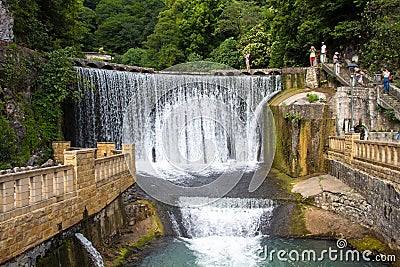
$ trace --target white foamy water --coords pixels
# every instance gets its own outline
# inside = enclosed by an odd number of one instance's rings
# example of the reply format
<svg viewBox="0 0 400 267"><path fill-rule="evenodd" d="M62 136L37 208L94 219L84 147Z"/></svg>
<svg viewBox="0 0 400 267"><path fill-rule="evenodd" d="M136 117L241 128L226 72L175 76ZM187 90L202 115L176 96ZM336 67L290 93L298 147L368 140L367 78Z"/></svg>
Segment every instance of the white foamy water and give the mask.
<svg viewBox="0 0 400 267"><path fill-rule="evenodd" d="M264 236L262 229L269 226L270 221L274 205L273 201L269 200L242 198L232 198L212 199L204 197L180 197L180 208L182 219L181 223L185 230L186 238L181 237L185 244L195 257L197 266L257 266L260 259L257 254L261 247L261 241ZM182 235L178 231L177 235Z"/></svg>
<svg viewBox="0 0 400 267"><path fill-rule="evenodd" d="M101 255L93 245L83 234L79 233L75 233L75 237L79 240L84 247L88 253L94 264L98 267L103 267L105 266Z"/></svg>

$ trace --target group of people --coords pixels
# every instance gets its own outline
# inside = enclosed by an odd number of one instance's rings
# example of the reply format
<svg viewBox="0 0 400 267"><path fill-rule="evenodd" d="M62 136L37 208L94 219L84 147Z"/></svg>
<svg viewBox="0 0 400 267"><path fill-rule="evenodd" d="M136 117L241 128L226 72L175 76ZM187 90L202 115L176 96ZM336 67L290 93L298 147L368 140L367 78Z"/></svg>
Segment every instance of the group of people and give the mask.
<svg viewBox="0 0 400 267"><path fill-rule="evenodd" d="M311 46L310 51L310 66L315 66L317 63L316 59L318 52L314 46ZM321 63L325 63L326 62L326 58L327 48L324 42L322 42L321 45L321 49L319 55L319 59Z"/></svg>

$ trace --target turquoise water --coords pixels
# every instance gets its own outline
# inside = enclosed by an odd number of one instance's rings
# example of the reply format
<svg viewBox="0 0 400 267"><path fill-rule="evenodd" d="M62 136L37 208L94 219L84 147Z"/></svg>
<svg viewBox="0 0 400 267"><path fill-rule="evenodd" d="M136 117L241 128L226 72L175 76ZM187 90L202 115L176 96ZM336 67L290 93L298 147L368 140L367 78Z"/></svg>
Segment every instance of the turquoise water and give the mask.
<svg viewBox="0 0 400 267"><path fill-rule="evenodd" d="M364 254L350 248L344 238L338 241L326 240L278 238L272 238L271 220L273 219L275 208L281 204L269 199L241 198L227 198L215 199L203 197L181 197L180 202L179 212L169 213L174 230L178 237L174 239L166 239L164 245L157 248L144 258L141 266L188 266L211 267L215 266L238 267L279 266L385 266L377 262L369 261L368 252ZM194 205L201 203L209 203L204 205Z"/></svg>
<svg viewBox="0 0 400 267"><path fill-rule="evenodd" d="M336 241L324 240L302 239L289 239L262 237L232 237L211 236L191 239L183 238L177 238L169 241L161 247L157 248L144 258L141 266L145 267L155 266L171 267L188 266L205 266L209 267L214 266L246 267L265 266L339 266L389 266L382 263L364 260L361 252L357 254L354 250L346 247L342 249L338 249ZM285 251L280 253L280 258L278 258L278 251ZM315 251L315 255L310 251ZM323 249L327 251L322 253Z"/></svg>

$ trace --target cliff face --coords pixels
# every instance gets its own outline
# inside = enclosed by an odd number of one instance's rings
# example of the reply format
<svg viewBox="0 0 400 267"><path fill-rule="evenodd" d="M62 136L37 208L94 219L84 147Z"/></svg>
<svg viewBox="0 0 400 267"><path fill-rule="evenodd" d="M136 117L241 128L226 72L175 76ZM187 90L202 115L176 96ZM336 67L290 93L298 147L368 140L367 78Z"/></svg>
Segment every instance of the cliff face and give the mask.
<svg viewBox="0 0 400 267"><path fill-rule="evenodd" d="M9 10L8 6L6 5L4 0L0 0L0 40L2 40L12 42L14 37L13 32L13 18L11 13Z"/></svg>

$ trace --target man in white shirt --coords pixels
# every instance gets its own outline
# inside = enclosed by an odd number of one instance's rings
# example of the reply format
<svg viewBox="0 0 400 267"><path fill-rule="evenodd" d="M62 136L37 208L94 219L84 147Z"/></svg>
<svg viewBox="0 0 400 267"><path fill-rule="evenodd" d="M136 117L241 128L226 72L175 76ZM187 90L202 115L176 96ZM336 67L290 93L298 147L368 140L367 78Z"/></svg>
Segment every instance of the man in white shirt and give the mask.
<svg viewBox="0 0 400 267"><path fill-rule="evenodd" d="M326 59L326 44L325 46L324 42L322 42L321 51L320 57L320 61L321 63L325 63Z"/></svg>

